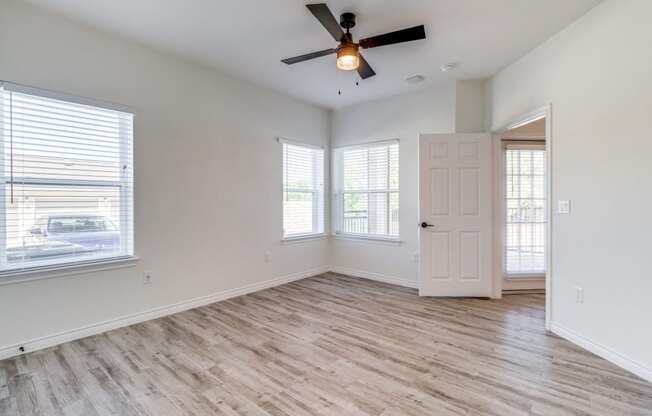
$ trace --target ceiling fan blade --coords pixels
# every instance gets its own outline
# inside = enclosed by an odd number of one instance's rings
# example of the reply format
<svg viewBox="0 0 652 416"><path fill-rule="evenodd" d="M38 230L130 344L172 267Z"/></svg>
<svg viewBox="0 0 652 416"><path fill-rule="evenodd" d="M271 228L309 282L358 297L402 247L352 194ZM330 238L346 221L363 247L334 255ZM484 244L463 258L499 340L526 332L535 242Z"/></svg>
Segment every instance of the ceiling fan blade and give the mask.
<svg viewBox="0 0 652 416"><path fill-rule="evenodd" d="M377 74L375 72L361 54L359 55L360 63L357 69L357 70L359 74L362 79L366 79L375 75Z"/></svg>
<svg viewBox="0 0 652 416"><path fill-rule="evenodd" d="M336 53L336 49L331 48L324 50L310 53L294 57L283 59L280 61L289 65L305 61L324 56Z"/></svg>
<svg viewBox="0 0 652 416"><path fill-rule="evenodd" d="M338 22L328 7L325 3L321 3L317 4L307 4L306 6L310 11L317 19L326 29L333 37L336 41L340 42L344 36L344 33Z"/></svg>
<svg viewBox="0 0 652 416"><path fill-rule="evenodd" d="M399 43L417 40L426 38L424 25L413 27L384 34L360 40L359 42L359 46L366 49Z"/></svg>

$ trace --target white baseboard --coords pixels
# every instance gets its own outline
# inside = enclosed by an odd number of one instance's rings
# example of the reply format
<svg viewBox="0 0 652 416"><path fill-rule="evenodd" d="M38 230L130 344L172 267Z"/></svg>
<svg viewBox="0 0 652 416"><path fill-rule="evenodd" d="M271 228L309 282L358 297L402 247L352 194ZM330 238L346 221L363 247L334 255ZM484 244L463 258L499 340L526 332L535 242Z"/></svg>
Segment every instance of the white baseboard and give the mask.
<svg viewBox="0 0 652 416"><path fill-rule="evenodd" d="M398 277L386 275L378 273L360 270L351 268L336 266L331 266L329 271L336 273L372 280L396 285L411 288L418 288L418 282Z"/></svg>
<svg viewBox="0 0 652 416"><path fill-rule="evenodd" d="M552 322L551 327L552 332L561 337L595 354L636 375L647 381L652 382L652 369L648 368L641 364L632 360L613 350L590 339L562 325Z"/></svg>
<svg viewBox="0 0 652 416"><path fill-rule="evenodd" d="M239 288L231 289L173 304L141 312L54 334L7 346L0 346L0 360L10 358L28 352L39 350L138 323L181 312L224 300L325 273L329 271L346 275L412 288L418 288L418 282L392 276L349 268L336 266L324 266L305 271L275 278L265 281L246 285ZM652 370L630 359L559 324L552 322L551 327L552 332L617 365L648 381L652 382ZM20 347L24 347L24 351L19 351Z"/></svg>
<svg viewBox="0 0 652 416"><path fill-rule="evenodd" d="M329 266L325 266L275 278L265 281L246 285L238 288L221 291L213 294L199 297L173 304L93 324L79 328L58 333L7 346L0 346L0 360L16 356L28 352L39 350L112 330L203 306L231 298L247 294L324 273L330 270ZM20 347L24 347L24 351L20 351Z"/></svg>

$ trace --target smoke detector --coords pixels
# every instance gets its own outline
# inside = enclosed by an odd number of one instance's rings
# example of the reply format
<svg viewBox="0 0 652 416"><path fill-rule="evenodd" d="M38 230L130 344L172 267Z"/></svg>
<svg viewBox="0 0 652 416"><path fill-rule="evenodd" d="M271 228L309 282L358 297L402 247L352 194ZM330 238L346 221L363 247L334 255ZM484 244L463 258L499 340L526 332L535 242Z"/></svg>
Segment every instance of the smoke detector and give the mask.
<svg viewBox="0 0 652 416"><path fill-rule="evenodd" d="M425 79L426 78L422 75L414 75L409 77L408 77L404 80L409 84L417 84L423 82Z"/></svg>
<svg viewBox="0 0 652 416"><path fill-rule="evenodd" d="M456 63L448 63L441 66L440 69L443 72L450 72L458 68L460 64Z"/></svg>

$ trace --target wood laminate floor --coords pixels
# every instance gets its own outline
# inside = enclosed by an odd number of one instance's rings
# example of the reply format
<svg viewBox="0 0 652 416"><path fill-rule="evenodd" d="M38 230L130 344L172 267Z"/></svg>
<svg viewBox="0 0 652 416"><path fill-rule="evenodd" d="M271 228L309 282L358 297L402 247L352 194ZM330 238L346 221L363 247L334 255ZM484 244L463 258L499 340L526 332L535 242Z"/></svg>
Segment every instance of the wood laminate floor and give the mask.
<svg viewBox="0 0 652 416"><path fill-rule="evenodd" d="M102 334L0 362L0 415L157 415L409 415L652 415L652 385L556 336L547 335L544 329L543 295L519 295L497 300L419 298L414 290L339 275L327 274Z"/></svg>

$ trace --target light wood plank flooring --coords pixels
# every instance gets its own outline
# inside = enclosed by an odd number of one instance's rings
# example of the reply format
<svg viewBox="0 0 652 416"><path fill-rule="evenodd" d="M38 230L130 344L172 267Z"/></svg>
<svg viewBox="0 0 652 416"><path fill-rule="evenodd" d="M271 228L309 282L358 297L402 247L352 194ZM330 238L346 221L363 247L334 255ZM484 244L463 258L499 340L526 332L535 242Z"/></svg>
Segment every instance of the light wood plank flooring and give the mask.
<svg viewBox="0 0 652 416"><path fill-rule="evenodd" d="M557 337L546 334L543 323L543 295L511 295L500 301L419 298L414 290L344 276L327 274L69 343L0 362L0 415L301 415L443 415L652 415L652 385Z"/></svg>

